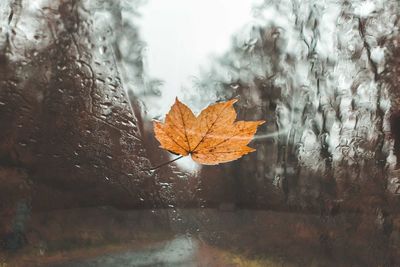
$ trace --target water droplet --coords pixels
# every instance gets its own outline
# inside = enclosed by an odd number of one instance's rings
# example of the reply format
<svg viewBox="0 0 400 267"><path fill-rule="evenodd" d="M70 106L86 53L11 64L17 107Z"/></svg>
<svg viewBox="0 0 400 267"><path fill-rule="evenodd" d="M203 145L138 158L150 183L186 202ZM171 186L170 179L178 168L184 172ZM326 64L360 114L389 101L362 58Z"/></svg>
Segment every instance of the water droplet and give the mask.
<svg viewBox="0 0 400 267"><path fill-rule="evenodd" d="M106 53L107 49L107 47L103 46L102 45L99 49L100 54L102 54Z"/></svg>

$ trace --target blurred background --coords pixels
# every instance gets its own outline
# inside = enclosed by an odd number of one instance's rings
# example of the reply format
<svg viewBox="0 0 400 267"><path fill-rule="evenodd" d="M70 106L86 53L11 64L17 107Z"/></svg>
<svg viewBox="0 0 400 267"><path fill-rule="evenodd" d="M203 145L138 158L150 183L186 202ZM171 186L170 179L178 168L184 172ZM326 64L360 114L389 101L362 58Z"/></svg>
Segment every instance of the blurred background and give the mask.
<svg viewBox="0 0 400 267"><path fill-rule="evenodd" d="M198 1L178 0L56 0L2 0L0 7L0 266L399 266L400 236L400 180L397 159L400 152L400 65L399 2L394 0L346 1L249 0L245 1L211 0ZM177 157L160 148L154 136L152 120L163 120L177 96L196 113L212 103L238 98L235 107L241 120L266 120L250 145L258 150L234 162L212 166L200 166L187 157L152 172L147 169Z"/></svg>

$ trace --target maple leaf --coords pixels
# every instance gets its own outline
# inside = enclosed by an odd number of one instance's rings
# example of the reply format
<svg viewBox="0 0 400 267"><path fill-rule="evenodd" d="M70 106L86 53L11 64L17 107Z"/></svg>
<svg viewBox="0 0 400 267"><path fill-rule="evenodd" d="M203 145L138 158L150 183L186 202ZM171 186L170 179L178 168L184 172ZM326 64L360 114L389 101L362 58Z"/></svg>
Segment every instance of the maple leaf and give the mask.
<svg viewBox="0 0 400 267"><path fill-rule="evenodd" d="M196 118L191 109L177 99L166 116L164 123L155 120L154 125L155 136L160 143L161 147L175 154L184 156L191 155L192 159L198 163L210 165L236 160L246 154L256 150L247 146L252 139L259 125L263 124L266 121L237 121L235 122L237 115L233 105L237 100L235 99L210 105L205 109Z"/></svg>

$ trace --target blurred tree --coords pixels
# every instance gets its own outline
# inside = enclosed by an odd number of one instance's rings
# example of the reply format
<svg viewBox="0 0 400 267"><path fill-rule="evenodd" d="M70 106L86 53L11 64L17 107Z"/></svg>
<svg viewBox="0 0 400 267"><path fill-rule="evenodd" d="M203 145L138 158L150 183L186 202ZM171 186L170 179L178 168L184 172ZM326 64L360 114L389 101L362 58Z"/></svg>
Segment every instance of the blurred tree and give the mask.
<svg viewBox="0 0 400 267"><path fill-rule="evenodd" d="M393 149L393 137L390 133L390 117L394 110L398 110L397 76L392 74L397 68L398 56L393 47L396 42L388 42L398 37L399 6L397 1L371 1L371 6L363 1L319 2L313 1L301 2L288 0L284 1L267 1L254 9L255 20L234 37L231 50L215 61L214 65L197 79L195 85L200 95L211 95L207 100L240 97L241 118L250 119L265 119L267 123L255 144L258 150L253 155L230 165L221 167L225 173L219 188L227 188L226 182L230 183L234 192L229 201L273 207L285 205L294 208L327 211L340 204L350 210L367 209L371 211L385 206L387 195L387 183L392 177L396 159ZM207 180L216 178L202 177Z"/></svg>
<svg viewBox="0 0 400 267"><path fill-rule="evenodd" d="M34 209L96 205L141 206L145 205L152 206L156 200L154 179L146 170L150 165L143 146L140 121L133 113L126 92L123 88L115 54L113 47L119 42L122 46L123 41L116 38L114 28L121 23L121 12L124 1L43 1L33 4L24 5L21 1L7 0L0 3L0 123L1 127L0 140L0 166L15 167L27 173L29 182L32 186L32 204ZM139 65L135 58L125 58ZM133 34L133 43L137 36ZM130 32L135 33L133 26Z"/></svg>

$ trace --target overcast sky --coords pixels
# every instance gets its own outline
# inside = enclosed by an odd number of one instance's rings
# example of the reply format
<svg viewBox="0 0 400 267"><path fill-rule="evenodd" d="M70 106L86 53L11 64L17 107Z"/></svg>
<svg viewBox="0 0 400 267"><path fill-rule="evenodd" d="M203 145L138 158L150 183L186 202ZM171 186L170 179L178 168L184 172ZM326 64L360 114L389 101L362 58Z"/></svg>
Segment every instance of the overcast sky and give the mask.
<svg viewBox="0 0 400 267"><path fill-rule="evenodd" d="M176 96L184 99L183 87L190 90L190 83L191 77L196 76L201 66L205 66L212 55L220 55L230 47L231 36L251 20L251 8L254 0L149 0L147 4L141 8L140 30L143 39L147 44L145 63L147 74L151 77L163 80L166 84L161 88L163 96L157 109L149 110L150 115L154 116L164 114L168 111Z"/></svg>

